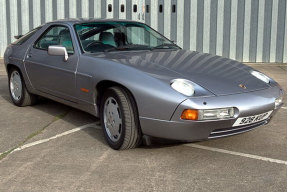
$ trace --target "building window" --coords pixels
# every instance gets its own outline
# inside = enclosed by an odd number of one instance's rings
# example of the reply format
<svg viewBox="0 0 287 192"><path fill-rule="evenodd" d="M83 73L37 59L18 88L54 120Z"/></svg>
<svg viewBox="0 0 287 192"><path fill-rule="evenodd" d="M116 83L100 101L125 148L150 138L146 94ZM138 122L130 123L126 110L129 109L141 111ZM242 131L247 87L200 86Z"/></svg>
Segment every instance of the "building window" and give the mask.
<svg viewBox="0 0 287 192"><path fill-rule="evenodd" d="M176 5L174 3L172 6L172 12L175 13L176 11Z"/></svg>
<svg viewBox="0 0 287 192"><path fill-rule="evenodd" d="M124 4L121 4L121 12L124 12L125 6L124 8Z"/></svg>
<svg viewBox="0 0 287 192"><path fill-rule="evenodd" d="M163 11L163 7L161 3L159 6L159 12L162 13Z"/></svg>
<svg viewBox="0 0 287 192"><path fill-rule="evenodd" d="M133 6L133 12L137 12L137 5L135 3Z"/></svg>
<svg viewBox="0 0 287 192"><path fill-rule="evenodd" d="M108 6L108 12L112 12L112 5L110 3Z"/></svg>
<svg viewBox="0 0 287 192"><path fill-rule="evenodd" d="M149 5L146 5L146 13L149 13L150 9Z"/></svg>

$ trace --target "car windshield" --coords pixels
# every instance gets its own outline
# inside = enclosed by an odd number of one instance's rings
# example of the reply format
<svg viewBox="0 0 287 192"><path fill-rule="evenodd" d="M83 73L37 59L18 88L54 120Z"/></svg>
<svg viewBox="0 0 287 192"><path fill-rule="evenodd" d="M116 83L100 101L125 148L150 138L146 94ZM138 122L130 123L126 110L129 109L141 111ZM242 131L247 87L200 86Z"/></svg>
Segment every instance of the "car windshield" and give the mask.
<svg viewBox="0 0 287 192"><path fill-rule="evenodd" d="M135 22L90 22L92 23L76 24L75 29L82 48L84 52L100 52L130 50L141 50L164 49L179 49L179 47L175 44L152 29L146 25L141 23Z"/></svg>

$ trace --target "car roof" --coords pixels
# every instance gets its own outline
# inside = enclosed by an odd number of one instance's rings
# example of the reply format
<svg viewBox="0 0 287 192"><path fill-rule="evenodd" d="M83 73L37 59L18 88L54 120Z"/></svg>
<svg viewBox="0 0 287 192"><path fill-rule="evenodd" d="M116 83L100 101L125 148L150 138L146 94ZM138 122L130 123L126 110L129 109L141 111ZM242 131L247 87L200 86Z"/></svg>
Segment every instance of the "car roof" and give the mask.
<svg viewBox="0 0 287 192"><path fill-rule="evenodd" d="M113 21L118 22L139 22L137 21L122 19L115 19L99 18L65 18L67 19L62 19L49 22L45 23L48 24L61 24L59 23L72 24L70 25L76 24L92 22L109 22Z"/></svg>

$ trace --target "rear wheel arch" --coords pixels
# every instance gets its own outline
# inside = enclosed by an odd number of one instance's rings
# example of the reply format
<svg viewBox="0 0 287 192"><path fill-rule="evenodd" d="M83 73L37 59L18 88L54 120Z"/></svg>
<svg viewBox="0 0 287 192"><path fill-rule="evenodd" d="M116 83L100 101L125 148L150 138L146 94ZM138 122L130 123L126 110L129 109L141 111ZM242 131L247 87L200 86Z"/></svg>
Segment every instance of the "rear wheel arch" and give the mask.
<svg viewBox="0 0 287 192"><path fill-rule="evenodd" d="M23 75L20 68L16 65L12 64L8 63L10 64L7 64L6 68L9 75L9 73L12 69L16 69L21 73L22 77Z"/></svg>
<svg viewBox="0 0 287 192"><path fill-rule="evenodd" d="M18 106L20 107L27 106L35 104L37 99L35 95L32 94L27 90L25 82L23 78L23 75L19 67L15 65L11 64L8 64L7 67L8 76L8 80L9 92L13 103ZM14 87L12 90L11 85L13 87L18 84L21 85L19 88L21 87L20 91L21 93L19 98L17 99L13 96L15 89ZM11 79L13 73L16 77L18 72L18 83L15 83L15 82L11 84L12 80L11 82ZM18 91L18 88L17 89Z"/></svg>
<svg viewBox="0 0 287 192"><path fill-rule="evenodd" d="M12 69L17 69L19 72L21 76L22 77L25 84L25 86L29 87L27 88L31 87L31 83L28 81L26 81L30 78L26 76L28 75L27 74L25 70L20 68L20 67L14 64L12 64L8 63L6 67L7 71L7 74L9 74Z"/></svg>

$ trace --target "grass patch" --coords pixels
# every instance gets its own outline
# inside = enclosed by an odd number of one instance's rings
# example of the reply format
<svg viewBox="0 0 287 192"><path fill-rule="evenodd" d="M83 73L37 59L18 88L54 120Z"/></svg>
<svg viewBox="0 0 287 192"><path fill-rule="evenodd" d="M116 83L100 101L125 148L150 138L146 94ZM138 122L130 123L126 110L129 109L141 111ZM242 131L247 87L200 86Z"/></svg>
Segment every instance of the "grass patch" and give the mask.
<svg viewBox="0 0 287 192"><path fill-rule="evenodd" d="M12 148L14 149L11 149L5 152L0 155L0 161L5 158L5 157L16 149L17 148Z"/></svg>

